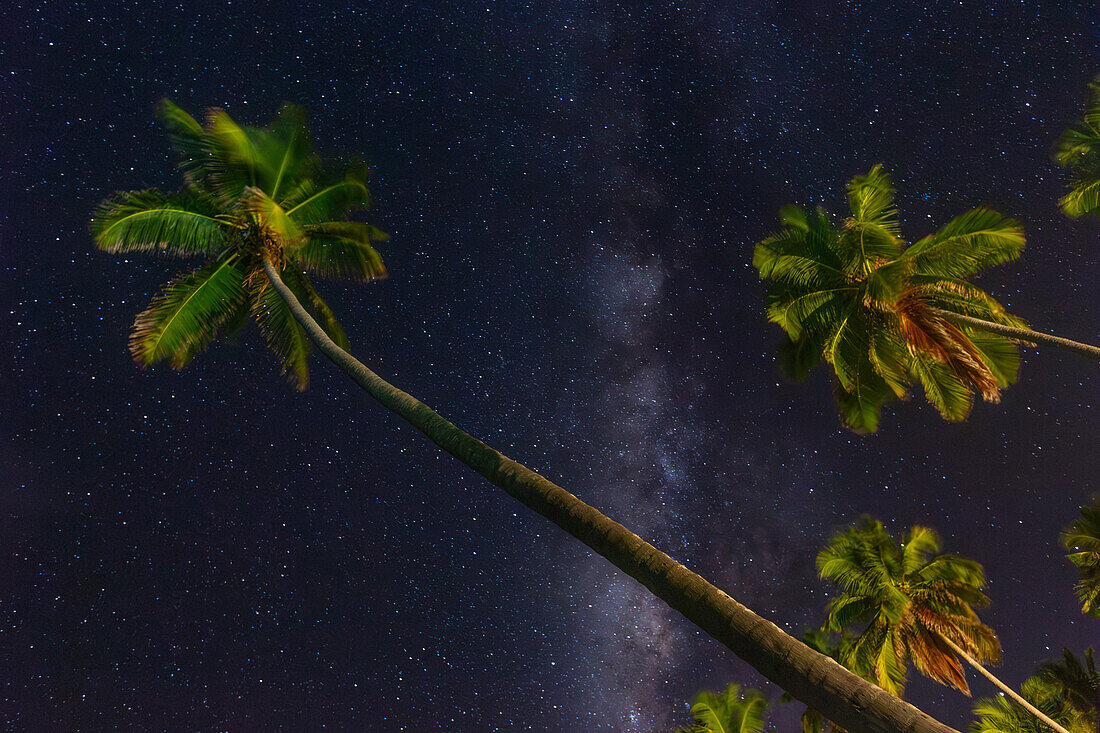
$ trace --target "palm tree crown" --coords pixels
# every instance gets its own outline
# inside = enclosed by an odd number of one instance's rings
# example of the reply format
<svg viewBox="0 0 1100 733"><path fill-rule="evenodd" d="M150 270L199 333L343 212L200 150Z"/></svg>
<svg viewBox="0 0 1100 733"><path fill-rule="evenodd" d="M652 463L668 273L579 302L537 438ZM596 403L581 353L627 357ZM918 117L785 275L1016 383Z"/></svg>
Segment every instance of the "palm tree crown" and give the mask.
<svg viewBox="0 0 1100 733"><path fill-rule="evenodd" d="M836 582L844 592L828 605L825 631L843 631L856 624L866 624L855 640L840 647L840 662L849 669L876 682L882 688L899 696L903 693L909 661L926 676L970 694L961 663L944 639L948 639L979 660L998 660L1001 646L993 630L980 622L973 608L988 605L989 600L982 591L985 580L982 566L971 560L949 555L937 555L941 541L932 529L914 525L900 546L879 522L865 516L858 524L835 536L816 558L820 576Z"/></svg>
<svg viewBox="0 0 1100 733"><path fill-rule="evenodd" d="M158 110L180 159L186 185L174 194L151 190L119 193L99 206L91 225L98 248L117 253L139 252L205 259L201 266L172 280L134 321L130 343L131 355L143 366L163 361L179 369L221 335L231 333L253 317L284 371L300 390L308 386L310 340L265 276L261 265L266 257L276 264L284 281L335 342L346 348L348 341L337 318L313 288L306 273L367 281L386 276L386 270L371 243L388 237L372 225L347 219L350 212L369 205L366 166L350 164L339 174L326 173L312 148L301 109L285 104L272 124L265 128L241 127L224 110L210 110L203 126L172 102L164 99Z"/></svg>
<svg viewBox="0 0 1100 733"><path fill-rule="evenodd" d="M1081 122L1066 129L1056 143L1054 157L1057 162L1066 168L1070 175L1069 192L1058 201L1065 215L1075 218L1100 211L1100 76L1088 85L1089 99Z"/></svg>
<svg viewBox="0 0 1100 733"><path fill-rule="evenodd" d="M697 693L690 711L695 718L695 723L691 726L678 729L678 733L762 733L769 704L767 700L759 691L751 689L742 692L739 686L731 683L723 693L704 691Z"/></svg>
<svg viewBox="0 0 1100 733"><path fill-rule="evenodd" d="M1067 527L1061 535L1062 544L1069 553L1067 557L1080 571L1081 579L1076 586L1076 591L1084 613L1094 616L1100 617L1100 497L1092 505L1081 507L1081 516Z"/></svg>
<svg viewBox="0 0 1100 733"><path fill-rule="evenodd" d="M847 188L850 215L837 227L823 210L809 212L791 205L780 210L780 229L756 245L752 262L769 285L767 316L787 334L779 355L786 372L802 380L814 366L827 361L836 376L835 398L843 423L857 432L875 432L884 403L905 397L915 381L946 420L962 420L969 414L974 390L990 402L999 400L999 390L1015 381L1020 361L1016 340L952 320L952 313L1017 328L1024 326L989 295L966 280L981 269L1017 258L1025 242L1020 224L988 208L978 208L957 217L937 232L909 245L901 237L891 179L878 165L866 175L853 177Z"/></svg>

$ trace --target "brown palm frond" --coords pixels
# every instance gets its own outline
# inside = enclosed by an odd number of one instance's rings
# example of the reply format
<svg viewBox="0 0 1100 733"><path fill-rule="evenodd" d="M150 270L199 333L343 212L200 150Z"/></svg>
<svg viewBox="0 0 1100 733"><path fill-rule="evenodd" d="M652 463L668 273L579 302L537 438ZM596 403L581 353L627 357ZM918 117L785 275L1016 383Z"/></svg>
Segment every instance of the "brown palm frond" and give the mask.
<svg viewBox="0 0 1100 733"><path fill-rule="evenodd" d="M899 299L896 306L902 336L911 349L947 365L958 378L976 388L985 400L996 403L1000 398L999 387L995 376L983 359L981 353L961 329L937 314L909 291Z"/></svg>

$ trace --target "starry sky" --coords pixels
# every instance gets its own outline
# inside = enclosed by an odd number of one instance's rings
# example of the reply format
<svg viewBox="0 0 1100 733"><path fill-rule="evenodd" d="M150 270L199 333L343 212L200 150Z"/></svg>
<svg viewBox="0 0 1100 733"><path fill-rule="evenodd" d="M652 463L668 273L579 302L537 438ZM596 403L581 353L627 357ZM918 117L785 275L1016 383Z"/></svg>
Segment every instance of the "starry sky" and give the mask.
<svg viewBox="0 0 1100 733"><path fill-rule="evenodd" d="M393 277L370 286L318 281L364 362L466 429L594 504L795 635L821 621L830 589L815 577L813 556L833 532L869 512L899 533L915 522L939 528L947 550L984 563L993 604L981 614L1004 643L1003 679L1017 685L1041 660L1100 641L1100 622L1080 615L1056 535L1097 488L1097 366L1075 355L1027 349L1019 383L962 424L945 424L921 398L887 407L879 434L859 437L839 427L824 372L802 385L784 380L772 357L780 332L762 318L763 289L750 263L752 246L775 227L777 207L789 201L841 211L843 182L880 161L894 174L905 235L914 240L983 202L1024 221L1030 242L1021 261L985 273L978 282L1036 328L1097 342L1100 221L1067 221L1055 207L1065 178L1049 159L1054 138L1082 111L1086 83L1100 68L1093 2L707 2L373 3L21 2L7 9L0 41L0 335L0 546L0 719L7 730L251 730L664 731L685 723L694 692L738 681L777 699L780 691L604 561L464 468L368 399L318 356L307 393L288 387L255 330L214 348L182 372L136 367L126 351L131 319L184 263L94 252L87 225L95 205L114 189L175 188L181 181L153 108L166 95L194 113L219 105L244 124L264 124L284 100L305 106L322 153L365 156L374 165L372 221L394 235L382 250ZM969 700L914 676L909 699L947 724L966 727ZM801 705L778 705L772 717L781 730L796 726Z"/></svg>

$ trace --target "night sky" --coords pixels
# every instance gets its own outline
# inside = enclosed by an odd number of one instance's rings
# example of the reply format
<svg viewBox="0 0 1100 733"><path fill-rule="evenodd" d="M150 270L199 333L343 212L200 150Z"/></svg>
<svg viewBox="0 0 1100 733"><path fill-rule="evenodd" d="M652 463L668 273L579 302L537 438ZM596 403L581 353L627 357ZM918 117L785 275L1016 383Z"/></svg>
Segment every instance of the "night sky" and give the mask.
<svg viewBox="0 0 1100 733"><path fill-rule="evenodd" d="M372 285L316 281L347 327L356 356L469 431L576 493L794 634L820 622L831 589L816 578L812 560L831 533L869 512L900 533L915 522L939 528L947 550L983 563L993 604L981 614L1004 643L1003 679L1017 685L1040 660L1100 642L1100 621L1081 616L1057 535L1099 485L1097 365L1075 355L1027 349L1019 383L961 424L947 424L920 397L886 408L879 435L859 437L839 427L825 371L801 385L783 379L772 356L781 332L763 318L763 288L750 264L752 245L775 228L777 207L790 201L842 212L844 181L881 161L894 175L905 235L913 241L983 202L1024 221L1029 241L1021 261L986 272L977 282L1038 329L1100 342L1100 221L1067 221L1055 207L1065 176L1049 159L1055 137L1082 112L1087 82L1100 68L1094 3L691 2L640 9L608 2L470 3L234 3L22 3L5 9L0 60L0 466L0 721L11 731L519 730L664 732L688 721L687 703L697 690L734 683L780 691L585 547L491 486L375 404L318 355L307 393L292 390L254 329L212 350L181 372L136 367L126 349L131 320L185 263L95 252L87 226L95 205L115 189L174 188L182 182L153 108L166 95L193 113L221 105L242 124L265 124L284 99L305 106L322 153L365 156L374 165L372 222L394 235L381 249L392 278ZM950 726L966 727L970 701L913 674L909 699ZM772 713L781 731L796 727L801 705L787 704ZM970 674L976 695L993 689Z"/></svg>

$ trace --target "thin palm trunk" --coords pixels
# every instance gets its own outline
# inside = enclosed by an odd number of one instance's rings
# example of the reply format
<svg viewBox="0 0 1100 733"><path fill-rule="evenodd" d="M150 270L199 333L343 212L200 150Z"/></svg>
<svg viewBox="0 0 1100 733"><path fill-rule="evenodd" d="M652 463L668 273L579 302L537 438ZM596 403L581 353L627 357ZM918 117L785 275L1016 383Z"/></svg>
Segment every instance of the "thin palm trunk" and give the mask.
<svg viewBox="0 0 1100 733"><path fill-rule="evenodd" d="M264 269L270 281L317 347L370 395L425 434L429 439L515 498L547 518L617 566L797 699L816 709L852 733L958 733L914 707L844 669L833 660L810 649L664 553L549 480L509 458L456 427L420 401L388 383L333 342L296 299L270 262L264 261Z"/></svg>
<svg viewBox="0 0 1100 733"><path fill-rule="evenodd" d="M982 330L1021 341L1044 344L1089 357L1100 362L1100 347L1093 346L1052 335L1031 330L1008 326L940 309L934 309L936 314L958 325L965 325Z"/></svg>
<svg viewBox="0 0 1100 733"><path fill-rule="evenodd" d="M1011 688L997 678L959 646L942 634L939 637L957 654L1011 698L1021 705L1036 717L1059 733L1069 733L1066 729L1051 719L1028 702Z"/></svg>

